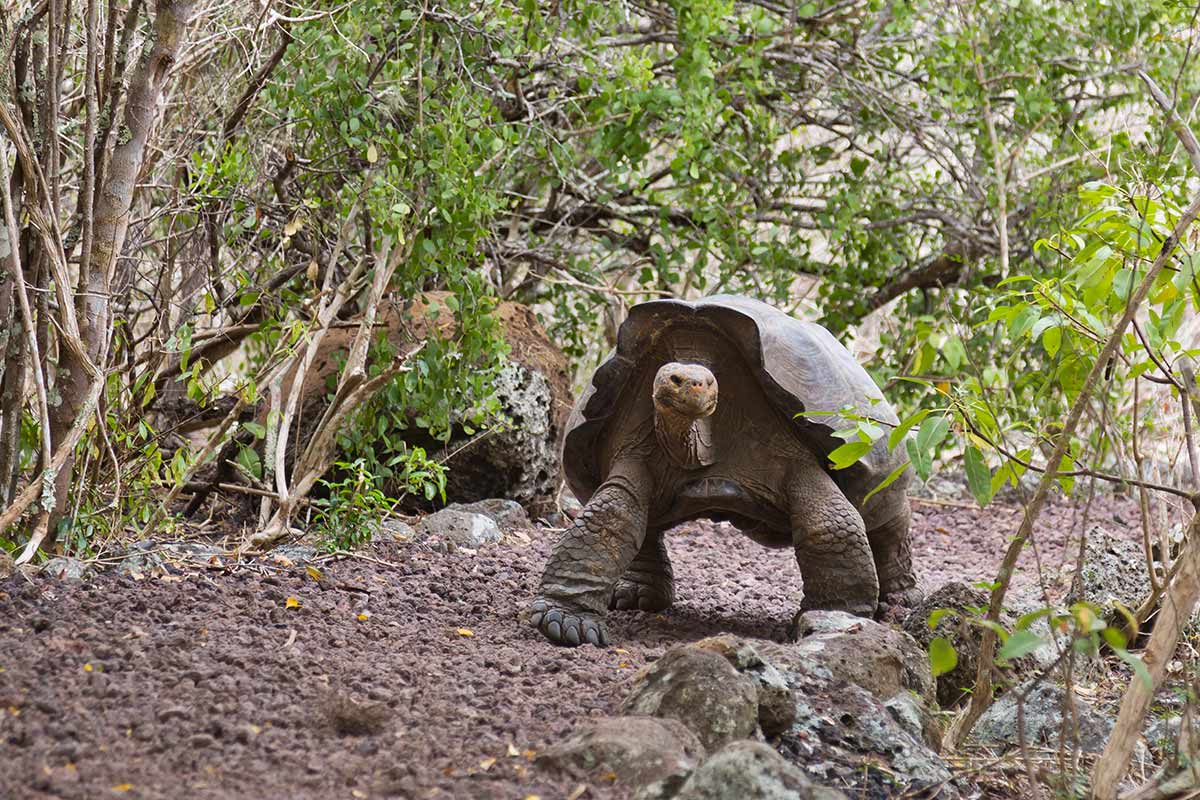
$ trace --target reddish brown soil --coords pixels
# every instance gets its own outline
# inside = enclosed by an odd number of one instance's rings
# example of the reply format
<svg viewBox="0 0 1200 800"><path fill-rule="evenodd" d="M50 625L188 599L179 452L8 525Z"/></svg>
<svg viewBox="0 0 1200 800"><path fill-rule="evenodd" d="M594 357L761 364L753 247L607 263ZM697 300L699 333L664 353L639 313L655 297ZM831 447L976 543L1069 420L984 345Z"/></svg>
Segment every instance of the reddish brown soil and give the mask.
<svg viewBox="0 0 1200 800"><path fill-rule="evenodd" d="M357 797L556 798L571 797L584 779L540 773L529 760L533 754L570 731L580 717L613 713L633 672L673 644L722 631L781 640L799 597L799 573L788 551L765 551L724 527L705 524L681 528L670 540L678 583L678 605L669 615L615 614L611 620L614 648L555 649L520 621L554 534L534 531L532 544L515 539L481 551L442 554L416 546L374 545L370 557L323 564L320 583L299 566L251 565L134 580L109 571L82 585L16 576L0 583L0 798L353 798ZM990 578L1020 515L1001 507L981 511L917 504L916 553L923 583ZM1050 568L1062 562L1073 512L1061 502L1046 511L1038 535L1040 556ZM1119 531L1138 519L1128 502L1105 500L1093 507L1092 520ZM1037 595L1028 553L1015 589L1027 599ZM594 779L582 797L623 797L623 790Z"/></svg>

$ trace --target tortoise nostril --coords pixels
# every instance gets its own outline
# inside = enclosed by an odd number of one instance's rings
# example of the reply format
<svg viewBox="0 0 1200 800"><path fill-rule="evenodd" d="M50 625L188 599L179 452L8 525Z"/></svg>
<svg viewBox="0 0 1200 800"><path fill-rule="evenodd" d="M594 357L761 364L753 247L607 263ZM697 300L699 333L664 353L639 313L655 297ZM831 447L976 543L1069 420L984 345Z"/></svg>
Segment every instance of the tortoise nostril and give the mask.
<svg viewBox="0 0 1200 800"><path fill-rule="evenodd" d="M672 375L671 378L672 383L676 385L682 385L683 379L678 375Z"/></svg>

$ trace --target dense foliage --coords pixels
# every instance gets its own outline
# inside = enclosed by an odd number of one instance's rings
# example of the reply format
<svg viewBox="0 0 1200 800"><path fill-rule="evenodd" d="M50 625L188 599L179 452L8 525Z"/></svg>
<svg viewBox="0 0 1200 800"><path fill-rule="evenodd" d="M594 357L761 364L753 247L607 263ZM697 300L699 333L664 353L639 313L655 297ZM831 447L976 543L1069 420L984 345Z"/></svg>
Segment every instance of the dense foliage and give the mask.
<svg viewBox="0 0 1200 800"><path fill-rule="evenodd" d="M490 314L499 298L531 303L582 370L592 363L632 302L653 296L745 292L819 318L867 347L869 369L910 412L913 458L924 475L941 446L964 445L968 476L981 502L1026 469L1070 400L1131 284L1184 203L1186 161L1155 116L1135 68L1146 68L1185 115L1195 106L1200 70L1190 68L1196 9L1166 0L965 3L711 1L618 3L456 0L403 9L382 2L292 3L265 11L224 2L4 3L4 102L10 219L2 228L5 405L0 425L0 500L44 478L28 531L59 521L79 547L135 522L155 521L162 491L182 485L214 450L156 425L158 411L223 416L232 402L265 403L321 325L322 307L344 318L370 305L376 276L395 301L445 289L454 323L410 355L373 345L366 374L390 379L379 398L354 411L339 457L376 475L392 469L413 491L436 494L445 476L400 434L379 439L376 432L419 428L437 437L493 419L489 380L506 348ZM1132 377L1171 357L1194 287L1189 243L1151 298L1154 308L1118 366ZM106 267L102 307L91 308L98 252L89 232L127 138L151 138L128 189L129 228ZM1129 438L1131 382L1107 381L1104 417L1087 424L1067 458L1114 468L1115 439ZM238 463L250 480L270 485L274 468L247 445L271 436L286 402L268 419L220 430L242 442ZM126 102L163 41L181 48L152 79L163 91L142 134ZM27 342L14 274L30 288L36 351ZM68 441L61 468L44 471L61 441ZM84 323L74 327L67 308L79 307Z"/></svg>

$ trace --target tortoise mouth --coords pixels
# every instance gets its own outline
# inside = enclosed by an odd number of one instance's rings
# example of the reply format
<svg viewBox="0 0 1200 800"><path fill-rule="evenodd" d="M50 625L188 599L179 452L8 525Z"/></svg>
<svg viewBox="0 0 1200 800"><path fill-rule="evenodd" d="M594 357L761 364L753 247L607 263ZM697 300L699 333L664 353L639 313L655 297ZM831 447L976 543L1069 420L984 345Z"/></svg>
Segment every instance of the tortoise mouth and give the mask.
<svg viewBox="0 0 1200 800"><path fill-rule="evenodd" d="M702 418L712 415L715 411L717 404L717 397L715 392L707 393L703 398L693 397L680 398L677 393L667 390L663 390L654 395L655 408L660 412L664 411L692 418Z"/></svg>

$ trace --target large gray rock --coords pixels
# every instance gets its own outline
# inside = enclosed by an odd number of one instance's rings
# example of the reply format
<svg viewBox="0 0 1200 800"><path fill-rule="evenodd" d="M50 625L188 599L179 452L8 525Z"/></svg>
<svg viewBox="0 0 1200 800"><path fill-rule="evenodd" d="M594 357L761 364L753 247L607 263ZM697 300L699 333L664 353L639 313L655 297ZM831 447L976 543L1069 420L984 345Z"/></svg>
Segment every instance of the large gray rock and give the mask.
<svg viewBox="0 0 1200 800"><path fill-rule="evenodd" d="M1182 716L1174 715L1150 720L1143 731L1150 748L1165 758L1175 758L1184 721ZM1190 720L1189 735L1192 742L1200 741L1200 720L1194 719Z"/></svg>
<svg viewBox="0 0 1200 800"><path fill-rule="evenodd" d="M453 544L458 547L474 549L486 544L498 542L502 537L500 529L492 518L480 514L447 508L426 516L414 527L419 539Z"/></svg>
<svg viewBox="0 0 1200 800"><path fill-rule="evenodd" d="M72 557L59 556L48 560L41 568L43 573L55 578L66 581L80 581L91 574L91 567L88 563Z"/></svg>
<svg viewBox="0 0 1200 800"><path fill-rule="evenodd" d="M533 509L548 505L557 487L559 470L555 388L543 373L509 360L490 386L506 421L496 423L486 435L480 436L460 452L453 449L455 441L447 449L452 455L448 462L446 494L450 497L508 496Z"/></svg>
<svg viewBox="0 0 1200 800"><path fill-rule="evenodd" d="M446 506L446 510L453 510L478 514L491 518L502 531L519 530L526 530L532 527L528 514L521 504L513 500L496 498L467 503L452 503Z"/></svg>
<svg viewBox="0 0 1200 800"><path fill-rule="evenodd" d="M956 582L943 585L910 610L902 623L904 629L926 654L933 638L940 637L948 640L955 650L957 661L955 668L938 676L936 680L936 695L938 703L944 708L951 708L965 701L975 681L982 641L983 628L969 623L968 616L977 616L988 604L988 597L981 591ZM932 630L928 623L931 617L938 609L948 609L951 613L943 614Z"/></svg>
<svg viewBox="0 0 1200 800"><path fill-rule="evenodd" d="M901 692L912 691L931 703L935 697L934 684L926 652L907 634L871 620L838 611L810 611L798 616L795 627L800 637L793 650L802 657L827 669L836 677L866 689L881 700L886 700Z"/></svg>
<svg viewBox="0 0 1200 800"><path fill-rule="evenodd" d="M640 716L595 719L589 721L567 739L546 749L537 758L537 765L571 772L575 770L588 774L601 769L615 773L619 781L630 786L643 786L660 780L677 786L698 764L705 754L704 748L694 733L677 720Z"/></svg>
<svg viewBox="0 0 1200 800"><path fill-rule="evenodd" d="M1071 600L1081 600L1095 604L1106 610L1111 609L1114 602L1119 602L1130 608L1136 608L1149 593L1150 587L1142 545L1134 540L1116 535L1099 525L1093 525L1089 531L1085 543L1080 585L1071 587ZM1069 585L1074 569L1074 564L1064 565L1063 581ZM1120 618L1112 615L1114 622Z"/></svg>
<svg viewBox="0 0 1200 800"><path fill-rule="evenodd" d="M773 736L788 729L795 718L796 700L784 675L772 665L764 660L752 644L728 634L724 634L695 642L694 647L715 652L722 656L740 673L750 678L754 683L758 701L758 721L763 734L767 736Z"/></svg>
<svg viewBox="0 0 1200 800"><path fill-rule="evenodd" d="M853 787L855 796L890 797L910 792L916 796L924 789L937 787L942 798L956 798L971 787L964 779L954 779L950 769L911 724L902 724L882 701L866 689L837 677L827 668L793 646L758 641L754 645L763 658L783 673L796 698L796 721L775 742L781 754L820 784Z"/></svg>
<svg viewBox="0 0 1200 800"><path fill-rule="evenodd" d="M674 796L674 800L846 800L846 795L838 791L816 785L801 770L789 763L767 744L753 741L738 741L728 745L708 759L695 770Z"/></svg>
<svg viewBox="0 0 1200 800"><path fill-rule="evenodd" d="M1018 701L1024 693L1022 708L1025 741L1028 746L1048 745L1055 748L1062 742L1070 750L1074 745L1074 734L1078 731L1078 748L1084 752L1097 753L1101 752L1115 724L1115 714L1101 714L1087 701L1077 695L1072 698L1073 710L1065 729L1063 721L1066 692L1062 687L1048 683L1041 683L1031 689L1025 684L1007 692L990 706L979 719L972 732L970 740L980 744L1014 747L1020 744L1017 721ZM1135 750L1135 758L1146 758L1146 752L1140 741Z"/></svg>
<svg viewBox="0 0 1200 800"><path fill-rule="evenodd" d="M708 751L714 751L730 742L753 735L758 725L758 694L754 681L738 672L724 657L713 651L691 646L678 646L670 650L660 659L640 672L635 679L633 688L621 706L622 714L645 715L677 719L694 732Z"/></svg>

